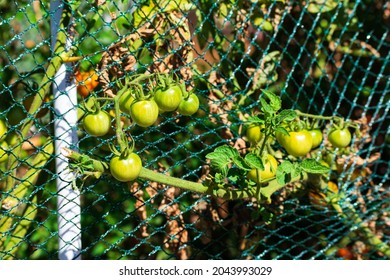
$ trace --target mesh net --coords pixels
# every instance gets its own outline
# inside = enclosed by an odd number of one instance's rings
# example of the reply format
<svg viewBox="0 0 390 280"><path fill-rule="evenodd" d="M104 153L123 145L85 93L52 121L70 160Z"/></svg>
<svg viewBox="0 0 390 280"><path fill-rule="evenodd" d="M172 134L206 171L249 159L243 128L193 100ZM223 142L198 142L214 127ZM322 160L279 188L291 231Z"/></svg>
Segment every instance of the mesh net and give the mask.
<svg viewBox="0 0 390 280"><path fill-rule="evenodd" d="M337 115L359 124L363 140L353 137L351 147L343 156L332 152L331 162L337 163L334 180L343 196L338 209L313 204L304 185L299 183L279 189L268 204L251 199L228 199L186 190L150 180L140 179L130 183L121 183L107 173L96 176L76 176L74 182L80 191L82 248L80 252L82 259L387 259L390 254L386 246L389 242L389 159L390 151L389 125L390 3L382 0L330 1L203 0L195 1L138 0L132 1L60 1L56 3L40 0L0 1L0 17L1 111L0 190L2 204L0 227L0 259L57 259L59 250L58 218L56 181L59 175L55 168L55 160L59 152L53 150L55 120L63 118L54 107L51 85L53 78L48 65L69 54L75 59L65 65L72 81L83 72L96 71L99 85L89 92L92 82L85 75L80 84L88 96L84 99L82 89L78 89L78 112L82 114L84 106L92 97L115 96L119 82L122 86L133 75L149 73L169 73L174 75L188 91L193 90L200 100L199 110L191 116L169 112L160 114L154 125L144 128L133 123L127 114L123 113L124 130L131 134L145 168L193 182L204 182L211 170L205 156L226 143L244 152L249 147L243 132L245 120L259 108L262 90L269 90L281 98L283 107L323 116ZM102 137L92 137L78 125L76 146L83 155L108 163L112 155L109 145L116 145L115 124L113 120L111 132ZM63 8L69 12L61 27L70 43L69 50L52 48L50 22L55 11ZM112 102L101 106L113 114ZM321 151L312 157L321 158Z"/></svg>

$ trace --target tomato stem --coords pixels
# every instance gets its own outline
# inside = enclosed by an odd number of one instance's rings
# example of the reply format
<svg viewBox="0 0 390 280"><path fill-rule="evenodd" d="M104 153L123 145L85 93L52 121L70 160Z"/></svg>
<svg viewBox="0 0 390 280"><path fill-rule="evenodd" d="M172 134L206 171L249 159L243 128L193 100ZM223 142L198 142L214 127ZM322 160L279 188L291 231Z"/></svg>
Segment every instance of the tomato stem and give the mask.
<svg viewBox="0 0 390 280"><path fill-rule="evenodd" d="M310 118L320 120L327 120L329 121L334 120L338 122L341 122L339 121L343 119L342 118L335 116L327 116L317 115L306 113L304 113L298 110L295 110L298 116Z"/></svg>
<svg viewBox="0 0 390 280"><path fill-rule="evenodd" d="M121 125L121 120L120 115L121 115L120 111L119 100L121 96L125 91L124 90L119 92L121 93L119 94L117 94L114 99L115 118L116 124L116 136L118 143L120 147L120 152L122 153L126 150L128 146L126 142L125 143L125 139Z"/></svg>
<svg viewBox="0 0 390 280"><path fill-rule="evenodd" d="M153 171L143 167L140 173L139 178L175 187L203 194L213 195L225 199L238 199L255 198L260 201L265 201L269 203L271 200L271 195L277 191L284 187L284 185L280 185L275 179L270 181L265 185L260 188L255 188L249 187L243 190L226 188L214 188L209 185L190 181L170 176ZM69 159L74 162L81 165L86 162L88 163L88 171L94 170L98 172L109 172L107 163L93 159L88 156L69 149L63 149L62 154ZM304 180L306 175L298 176L292 179L289 183L300 180Z"/></svg>

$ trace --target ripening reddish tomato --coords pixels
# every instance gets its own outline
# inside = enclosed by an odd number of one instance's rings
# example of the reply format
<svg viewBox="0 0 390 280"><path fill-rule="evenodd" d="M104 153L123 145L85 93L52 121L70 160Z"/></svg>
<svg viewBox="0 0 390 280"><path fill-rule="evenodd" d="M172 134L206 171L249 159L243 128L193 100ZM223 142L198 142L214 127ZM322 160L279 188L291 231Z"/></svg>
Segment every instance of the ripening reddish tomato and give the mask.
<svg viewBox="0 0 390 280"><path fill-rule="evenodd" d="M342 258L346 260L352 260L353 258L353 254L349 248L345 247L338 249L337 254L336 252L336 256Z"/></svg>
<svg viewBox="0 0 390 280"><path fill-rule="evenodd" d="M98 86L99 82L99 77L97 74L94 70L91 70L87 72L77 72L75 75L76 82L77 88L77 93L83 97L85 98L86 97Z"/></svg>

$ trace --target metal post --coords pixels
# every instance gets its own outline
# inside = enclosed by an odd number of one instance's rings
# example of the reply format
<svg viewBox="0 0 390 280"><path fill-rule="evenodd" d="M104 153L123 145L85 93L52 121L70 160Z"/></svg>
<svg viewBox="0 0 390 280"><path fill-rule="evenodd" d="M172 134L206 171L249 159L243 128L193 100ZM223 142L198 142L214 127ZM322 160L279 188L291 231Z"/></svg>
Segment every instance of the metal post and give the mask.
<svg viewBox="0 0 390 280"><path fill-rule="evenodd" d="M80 259L81 242L80 207L80 194L78 190L73 189L71 184L74 174L69 171L68 166L68 161L61 153L61 148L66 147L73 149L77 148L77 95L74 83L70 77L71 72L67 69L65 64L63 64L54 78L53 86L55 117L54 124L55 144L56 166L57 180L56 178L57 188L58 227L59 247L59 259L64 260ZM51 1L50 9L52 14L51 21L52 46L54 46L56 39L62 12L62 1L58 0ZM71 45L67 40L67 47Z"/></svg>

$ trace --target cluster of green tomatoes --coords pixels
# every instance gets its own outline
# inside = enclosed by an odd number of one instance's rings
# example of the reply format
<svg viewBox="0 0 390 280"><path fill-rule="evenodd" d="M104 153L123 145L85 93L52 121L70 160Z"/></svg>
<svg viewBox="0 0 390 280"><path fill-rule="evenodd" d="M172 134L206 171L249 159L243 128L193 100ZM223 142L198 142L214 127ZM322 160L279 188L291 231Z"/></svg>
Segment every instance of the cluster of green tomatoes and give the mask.
<svg viewBox="0 0 390 280"><path fill-rule="evenodd" d="M199 107L199 100L196 94L187 91L183 85L168 76L157 76L154 82L152 89L145 94L143 86L132 81L127 85L122 86L115 97L111 99L116 107L115 114L117 130L117 139L121 147L121 151L115 150L112 146L111 149L114 154L109 165L112 176L119 181L124 182L133 181L138 177L142 167L142 162L139 156L133 152L134 144L130 148L125 137L124 138L122 129L119 129L121 113L128 117L137 125L141 127L150 127L156 122L160 113L171 112L177 111L181 115L188 116L192 115L198 111ZM112 128L112 118L110 114L99 106L99 102L95 99L94 104L84 116L82 120L82 125L84 129L88 134L96 137L100 137L109 133Z"/></svg>
<svg viewBox="0 0 390 280"><path fill-rule="evenodd" d="M310 129L302 128L295 130L291 128L295 125L288 126L286 123L285 128L288 134L276 131L274 136L279 145L285 150L287 154L296 158L306 157L311 151L319 147L323 141L323 131L319 128L312 128ZM264 165L264 170L257 169L253 169L248 172L247 178L259 183L275 177L278 164L278 162L274 156L268 153L263 157ZM348 127L341 128L335 125L330 131L327 137L328 140L334 148L345 148L350 145L352 138L351 132L349 131ZM263 124L251 124L247 127L245 135L247 140L253 146L255 146L263 140L264 136L263 130L265 129Z"/></svg>

